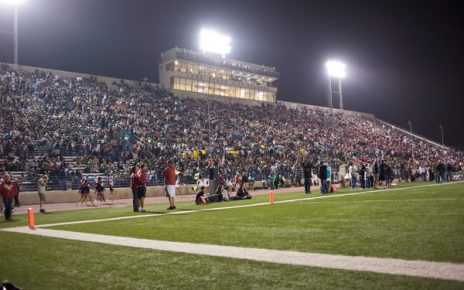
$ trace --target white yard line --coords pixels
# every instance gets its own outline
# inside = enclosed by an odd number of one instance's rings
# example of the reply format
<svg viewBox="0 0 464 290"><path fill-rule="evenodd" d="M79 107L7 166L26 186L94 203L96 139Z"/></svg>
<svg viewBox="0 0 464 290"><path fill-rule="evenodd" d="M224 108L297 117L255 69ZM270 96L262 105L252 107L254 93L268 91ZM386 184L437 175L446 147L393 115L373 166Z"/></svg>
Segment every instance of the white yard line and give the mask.
<svg viewBox="0 0 464 290"><path fill-rule="evenodd" d="M243 208L262 206L269 205L271 204L268 202L259 203L231 206L211 208L208 208L196 210L178 211L159 214L145 214L102 219L88 220L56 223L50 224L37 225L36 227L39 228L57 226L79 224L92 223L123 220L128 219L148 218L153 217L171 215L179 215L195 213L199 212L216 211ZM297 199L292 199L281 201L275 201L274 204L280 204L304 201L320 199L333 198L358 195L377 192L383 192L388 191L388 192L406 189L408 188L401 188L381 189L377 190L363 191L340 194L331 194L312 197L301 198ZM463 182L452 182L454 183L449 183L431 184L408 187L409 189L416 188L420 188L434 186L440 186L459 183Z"/></svg>
<svg viewBox="0 0 464 290"><path fill-rule="evenodd" d="M26 227L3 229L4 231L29 234L62 239L109 244L113 245L173 252L248 260L282 264L317 267L355 271L363 271L379 273L449 280L464 282L464 264L406 260L399 259L336 255L301 252L226 246L163 241L113 236L45 229L30 230Z"/></svg>

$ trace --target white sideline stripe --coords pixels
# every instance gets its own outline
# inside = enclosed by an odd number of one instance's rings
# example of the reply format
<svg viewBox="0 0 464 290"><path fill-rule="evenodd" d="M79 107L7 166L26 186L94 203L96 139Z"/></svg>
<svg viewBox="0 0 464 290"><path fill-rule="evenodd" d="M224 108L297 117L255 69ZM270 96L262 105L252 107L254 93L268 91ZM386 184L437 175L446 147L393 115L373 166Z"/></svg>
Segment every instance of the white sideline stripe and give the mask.
<svg viewBox="0 0 464 290"><path fill-rule="evenodd" d="M270 202L264 202L260 203L222 207L201 209L199 210L193 210L181 211L157 214L149 214L130 216L125 216L112 218L67 222L48 224L36 225L36 228L40 228L58 226L80 224L103 222L112 221L131 219L145 218L161 216L172 215L180 215L200 212L213 211L218 211L232 209L252 207L270 205ZM309 197L296 199L292 199L281 201L275 201L274 204L280 204L320 199L333 198L340 197L358 195L376 192L382 192L386 191L390 192L405 189L420 188L432 186L440 186L459 183L464 183L460 181L461 182L445 183L433 184L421 185L403 188L380 189L376 190L366 191L362 191L349 193L330 195L325 195L313 197Z"/></svg>
<svg viewBox="0 0 464 290"><path fill-rule="evenodd" d="M362 271L398 275L460 281L464 283L464 264L410 260L356 256L351 256L324 254L304 252L275 250L203 244L186 243L123 237L65 231L59 230L41 229L31 230L26 227L3 229L4 231L29 234L62 239L109 244L113 245L173 252L248 260L282 264L317 267L355 271Z"/></svg>

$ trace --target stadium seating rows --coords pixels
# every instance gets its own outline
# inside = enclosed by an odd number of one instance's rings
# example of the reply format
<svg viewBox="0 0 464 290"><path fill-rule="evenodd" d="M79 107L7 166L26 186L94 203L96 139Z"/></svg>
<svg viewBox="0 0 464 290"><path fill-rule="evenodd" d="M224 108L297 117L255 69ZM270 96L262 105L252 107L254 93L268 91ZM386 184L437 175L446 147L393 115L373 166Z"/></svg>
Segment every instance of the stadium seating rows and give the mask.
<svg viewBox="0 0 464 290"><path fill-rule="evenodd" d="M364 116L319 110L289 108L281 104L252 105L244 103L177 97L166 91L154 86L132 87L122 82L109 86L92 78L64 78L54 74L37 71L33 73L15 71L5 64L0 67L0 96L2 105L0 109L0 170L23 172L32 184L38 175L46 172L60 180L91 173L127 175L130 166L139 161L146 162L157 177L169 159L175 160L177 169L186 176L193 176L197 171L206 174L208 159L213 159L221 175L233 177L237 172L260 176L279 173L285 176L300 176L302 159L309 155L315 164L321 161L329 162L335 168L350 162L370 162L383 158L394 168L435 168L437 163L442 162L458 167L462 165L463 153L435 145L384 125L378 126L375 121Z"/></svg>

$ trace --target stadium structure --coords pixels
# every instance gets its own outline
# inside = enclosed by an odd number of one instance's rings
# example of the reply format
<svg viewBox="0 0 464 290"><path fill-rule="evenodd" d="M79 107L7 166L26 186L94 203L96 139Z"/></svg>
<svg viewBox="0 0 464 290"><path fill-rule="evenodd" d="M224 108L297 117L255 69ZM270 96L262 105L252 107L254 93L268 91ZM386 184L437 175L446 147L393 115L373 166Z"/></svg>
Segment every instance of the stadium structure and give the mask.
<svg viewBox="0 0 464 290"><path fill-rule="evenodd" d="M162 87L178 95L194 97L208 95L208 96L227 97L248 100L267 102L276 102L277 87L273 84L279 77L279 73L272 67L225 58L219 55L184 49L175 47L161 53L161 58L159 66L159 82Z"/></svg>

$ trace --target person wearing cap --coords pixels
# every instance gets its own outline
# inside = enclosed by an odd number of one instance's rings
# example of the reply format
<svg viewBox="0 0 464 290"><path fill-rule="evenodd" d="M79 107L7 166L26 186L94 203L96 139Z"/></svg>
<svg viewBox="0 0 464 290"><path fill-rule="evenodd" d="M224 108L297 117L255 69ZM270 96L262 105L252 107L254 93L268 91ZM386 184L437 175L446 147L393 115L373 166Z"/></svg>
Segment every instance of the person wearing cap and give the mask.
<svg viewBox="0 0 464 290"><path fill-rule="evenodd" d="M44 175L39 179L38 184L38 194L40 202L40 211L41 213L45 213L46 212L44 208L43 209L43 204L46 200L45 195L46 188L48 181L48 176L46 175Z"/></svg>

